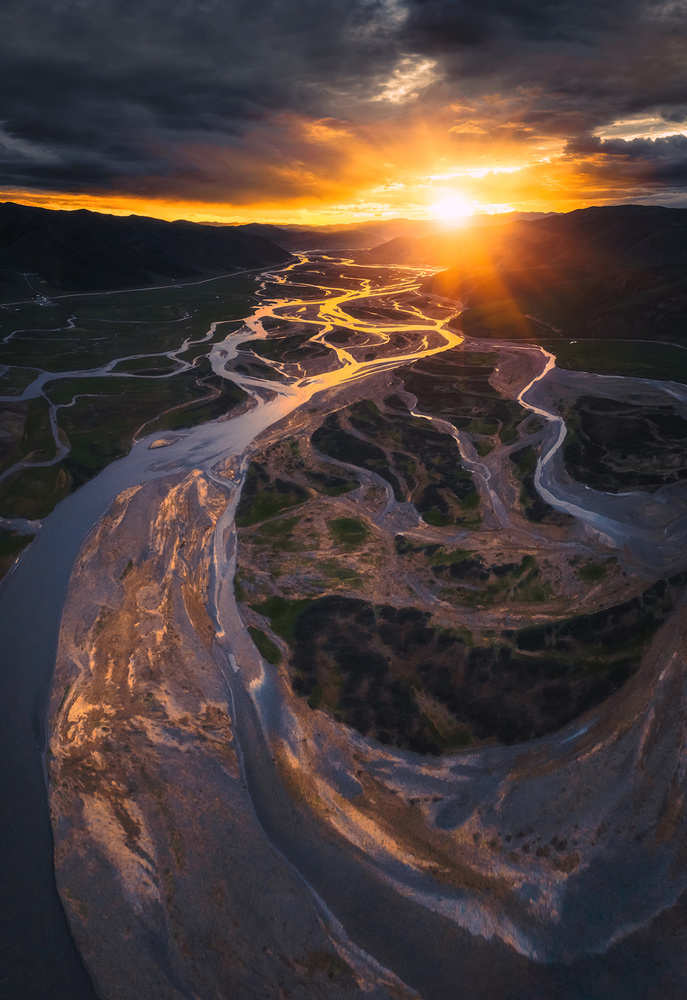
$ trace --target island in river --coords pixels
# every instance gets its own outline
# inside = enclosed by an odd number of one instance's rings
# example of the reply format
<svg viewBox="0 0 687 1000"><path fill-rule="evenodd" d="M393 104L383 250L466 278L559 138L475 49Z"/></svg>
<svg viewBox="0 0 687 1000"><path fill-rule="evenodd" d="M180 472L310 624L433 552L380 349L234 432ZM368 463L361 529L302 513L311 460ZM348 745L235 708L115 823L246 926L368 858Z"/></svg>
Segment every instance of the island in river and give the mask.
<svg viewBox="0 0 687 1000"><path fill-rule="evenodd" d="M57 884L74 939L100 995L117 997L418 995L425 998L678 996L686 977L679 939L684 933L684 583L686 389L663 370L641 379L558 369L550 346L462 338L458 305L421 288L428 271L315 253L256 279L255 304L223 331L221 312L185 352L205 351L213 378L230 382L250 399L219 420L140 430L131 453L62 502L55 515L97 499L101 513L74 562L62 620L48 723L50 795ZM6 584L10 591L30 562L22 558ZM51 514L31 549L50 539Z"/></svg>

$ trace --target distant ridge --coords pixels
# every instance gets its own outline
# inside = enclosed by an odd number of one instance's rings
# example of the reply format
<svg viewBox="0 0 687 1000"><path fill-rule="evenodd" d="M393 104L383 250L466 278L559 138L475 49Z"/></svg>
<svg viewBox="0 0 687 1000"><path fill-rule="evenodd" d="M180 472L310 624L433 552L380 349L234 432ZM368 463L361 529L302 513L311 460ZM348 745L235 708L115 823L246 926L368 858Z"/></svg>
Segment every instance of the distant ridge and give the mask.
<svg viewBox="0 0 687 1000"><path fill-rule="evenodd" d="M293 250L321 249L344 250L371 249L383 241L402 239L440 238L446 235L446 225L438 220L396 219L375 219L358 223L323 226L289 225L279 226L262 223L251 223L234 227L238 231L260 235L286 248ZM545 217L545 213L509 213L505 215L475 215L464 221L460 226L475 227L498 225L514 219Z"/></svg>
<svg viewBox="0 0 687 1000"><path fill-rule="evenodd" d="M16 275L23 272L38 275L45 283L46 293L107 290L189 280L239 269L281 264L290 259L290 253L262 236L225 228L215 228L189 222L168 222L141 216L118 217L83 210L59 211L24 206L9 202L0 204L0 297L7 298L7 289L17 287Z"/></svg>
<svg viewBox="0 0 687 1000"><path fill-rule="evenodd" d="M324 250L369 249L381 241L401 233L422 236L434 230L435 224L425 220L393 219L395 220L375 220L352 225L328 226L317 227L292 225L281 227L259 223L251 223L233 228L237 231L260 235L292 250L320 249Z"/></svg>

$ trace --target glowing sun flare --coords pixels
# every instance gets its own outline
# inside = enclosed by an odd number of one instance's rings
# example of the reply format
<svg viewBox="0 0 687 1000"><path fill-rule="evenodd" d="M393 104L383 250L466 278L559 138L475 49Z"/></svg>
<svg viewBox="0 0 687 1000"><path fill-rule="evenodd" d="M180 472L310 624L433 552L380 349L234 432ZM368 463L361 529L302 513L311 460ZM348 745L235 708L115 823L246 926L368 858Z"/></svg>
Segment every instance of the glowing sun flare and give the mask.
<svg viewBox="0 0 687 1000"><path fill-rule="evenodd" d="M450 223L458 221L474 214L476 207L475 203L467 198L457 194L453 194L437 201L430 206L430 210L432 217Z"/></svg>

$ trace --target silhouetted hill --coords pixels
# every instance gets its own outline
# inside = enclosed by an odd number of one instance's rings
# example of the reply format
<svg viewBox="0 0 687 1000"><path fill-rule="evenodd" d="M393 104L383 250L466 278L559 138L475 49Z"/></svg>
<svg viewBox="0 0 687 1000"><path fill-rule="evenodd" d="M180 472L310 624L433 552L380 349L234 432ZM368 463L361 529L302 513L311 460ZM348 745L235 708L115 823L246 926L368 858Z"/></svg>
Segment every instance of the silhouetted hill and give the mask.
<svg viewBox="0 0 687 1000"><path fill-rule="evenodd" d="M230 227L233 232L259 235L289 250L328 249L336 250L366 248L376 242L375 238L356 229L345 231L335 231L324 228L308 227L303 229L294 227L279 227L274 225L258 223L250 223L242 226Z"/></svg>
<svg viewBox="0 0 687 1000"><path fill-rule="evenodd" d="M450 264L449 269L430 278L425 285L426 290L459 300L467 307L460 319L460 327L473 336L538 340L553 333L564 337L639 338L687 342L687 210L644 206L593 207L533 221L521 221L488 229L466 230L437 239L394 241L378 248L370 255L373 259L424 264Z"/></svg>
<svg viewBox="0 0 687 1000"><path fill-rule="evenodd" d="M90 291L131 287L198 278L242 268L251 268L283 263L291 257L288 252L261 236L225 228L215 228L184 221L171 223L139 216L118 217L86 211L56 211L0 202L0 297L17 287L16 273L29 272L40 276L48 284L40 287L47 292Z"/></svg>
<svg viewBox="0 0 687 1000"><path fill-rule="evenodd" d="M237 231L261 235L286 248L293 250L322 249L322 250L367 249L373 247L381 241L400 234L417 237L436 230L437 222L427 220L391 219L331 226L306 226L290 225L282 227L260 223L251 223L233 228Z"/></svg>

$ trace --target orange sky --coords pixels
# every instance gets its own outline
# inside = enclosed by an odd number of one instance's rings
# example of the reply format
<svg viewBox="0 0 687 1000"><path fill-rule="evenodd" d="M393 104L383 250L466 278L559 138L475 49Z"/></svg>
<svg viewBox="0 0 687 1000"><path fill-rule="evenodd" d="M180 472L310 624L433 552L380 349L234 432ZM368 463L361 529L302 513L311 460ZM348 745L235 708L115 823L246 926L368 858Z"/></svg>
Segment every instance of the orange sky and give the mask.
<svg viewBox="0 0 687 1000"><path fill-rule="evenodd" d="M376 217L422 218L516 211L568 211L594 204L632 200L646 195L634 171L624 171L623 156L610 159L601 149L573 154L562 137L538 135L515 121L495 122L484 114L484 107L499 106L498 95L482 100L482 117L478 120L473 109L449 108L431 118L415 115L360 124L334 119L311 119L295 115L281 115L246 132L239 149L190 143L177 153L183 165L198 181L159 177L145 178L146 191L121 193L51 192L9 189L0 192L0 199L55 209L87 209L118 214L136 213L171 220L183 218L193 221L299 223L315 225L349 223ZM232 198L232 188L241 190L240 201ZM217 196L226 187L226 201Z"/></svg>
<svg viewBox="0 0 687 1000"><path fill-rule="evenodd" d="M39 206L149 215L171 220L323 224L396 217L424 218L473 212L564 211L596 204L645 201L683 205L687 199L687 42L678 10L668 2L628 7L626 0L484 0L479 6L450 0L350 0L332 5L313 0L261 0L248 5L234 0L180 0L169 18L154 0L140 0L115 14L110 4L55 3L39 18L30 12L42 0L7 0L15 8L10 18L0 9L0 75L5 101L0 128L0 198Z"/></svg>

